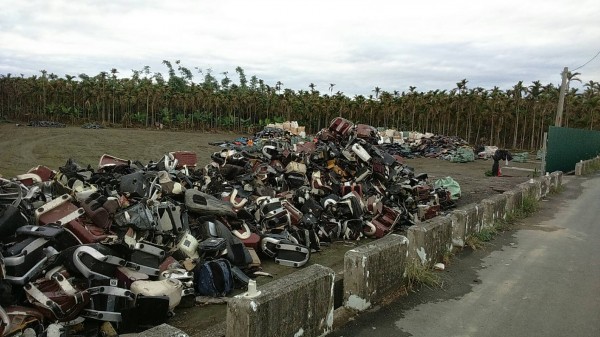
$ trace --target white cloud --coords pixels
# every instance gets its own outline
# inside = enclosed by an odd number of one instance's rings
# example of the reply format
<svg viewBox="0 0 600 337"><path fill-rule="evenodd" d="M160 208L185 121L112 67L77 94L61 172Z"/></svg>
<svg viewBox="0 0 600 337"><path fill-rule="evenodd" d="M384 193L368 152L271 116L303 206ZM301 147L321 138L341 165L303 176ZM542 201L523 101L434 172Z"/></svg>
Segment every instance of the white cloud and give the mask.
<svg viewBox="0 0 600 337"><path fill-rule="evenodd" d="M217 75L226 71L233 78L235 66L243 66L248 76L255 75L272 84L279 80L293 90L307 89L309 83L315 83L321 92L326 93L330 83L336 83L335 89L351 95L360 94L369 95L376 85L387 91L405 90L412 84L421 90L454 88L456 81L467 78L471 86L508 87L521 80L527 83L535 80L557 83L563 66L575 67L584 63L600 49L600 3L596 0L572 1L566 0L446 1L424 0L416 2L392 1L258 1L147 1L143 0L111 2L96 0L36 0L32 1L7 1L0 16L0 73L33 74L42 69L61 75L83 73L94 74L116 68L124 75L149 64L153 71L166 72L161 60L181 60L185 67L212 68ZM600 59L580 70L582 80L600 80Z"/></svg>

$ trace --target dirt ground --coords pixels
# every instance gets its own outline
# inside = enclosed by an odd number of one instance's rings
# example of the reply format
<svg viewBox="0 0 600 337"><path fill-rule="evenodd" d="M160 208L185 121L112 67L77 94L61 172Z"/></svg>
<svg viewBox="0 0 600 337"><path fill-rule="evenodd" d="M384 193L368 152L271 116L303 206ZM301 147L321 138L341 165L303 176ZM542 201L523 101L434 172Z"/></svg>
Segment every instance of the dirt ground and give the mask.
<svg viewBox="0 0 600 337"><path fill-rule="evenodd" d="M208 164L212 153L220 149L207 143L211 142L232 140L242 135L230 133L216 133L183 132L131 129L83 129L78 127L58 128L33 128L24 126L18 127L13 124L0 124L0 176L10 178L26 172L35 165L45 165L53 169L60 167L71 157L82 165L90 165L96 169L100 157L105 153L126 159L139 160L143 163L159 160L167 151L185 150L197 152L200 165ZM486 177L485 172L491 169L492 161L480 160L468 163L453 163L438 159L419 158L405 160L405 164L413 168L416 173L427 173L430 180L450 176L460 184L462 196L457 203L458 207L473 203L494 194L503 192L529 179L533 174L532 170L541 166L539 160L525 163L501 163L502 177ZM204 335L207 328L217 323L223 322L225 315L225 305L211 305L202 307L177 308L176 315L169 323L194 336ZM310 264L317 263L333 268L336 272L343 270L343 253L360 243L334 243L311 257ZM282 267L266 261L263 265L264 270L272 274L275 278L259 278L258 286L298 270L292 268Z"/></svg>
<svg viewBox="0 0 600 337"><path fill-rule="evenodd" d="M82 165L91 165L96 168L100 157L106 153L125 159L139 160L143 163L159 160L167 151L185 150L197 152L200 166L210 163L210 155L220 148L207 144L210 142L231 140L243 135L228 133L175 132L162 130L118 129L84 129L76 127L60 128L35 128L23 126L18 127L13 124L0 124L0 176L7 178L24 173L36 165L45 165L53 169L63 166L68 158L72 158ZM448 176L452 177L460 184L462 195L458 205L465 205L479 200L495 193L500 193L526 180L534 172L521 170L540 168L540 161L532 161L525 163L509 163L508 167L501 163L503 177L486 177L485 171L491 170L492 160L478 160L468 163L452 163L441 159L418 158L405 160L405 164L414 168L416 173L427 173L432 180Z"/></svg>

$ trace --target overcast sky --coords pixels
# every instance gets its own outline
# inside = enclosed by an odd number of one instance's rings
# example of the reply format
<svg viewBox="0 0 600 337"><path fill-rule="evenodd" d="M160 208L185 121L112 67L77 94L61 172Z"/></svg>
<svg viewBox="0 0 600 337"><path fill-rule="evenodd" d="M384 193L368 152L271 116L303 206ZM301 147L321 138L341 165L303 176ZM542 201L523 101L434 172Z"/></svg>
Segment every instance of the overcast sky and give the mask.
<svg viewBox="0 0 600 337"><path fill-rule="evenodd" d="M195 72L195 83L202 80L194 68L211 68L219 81L227 71L234 82L238 82L235 67L242 66L248 78L254 74L272 86L281 80L284 89L307 90L312 82L321 93L328 93L331 82L335 84L333 92L341 91L350 96L358 94L370 95L376 86L387 91L407 91L409 86L416 86L418 91L454 88L460 79L467 78L469 87L479 86L489 89L496 85L506 90L520 80L529 85L535 80L559 85L562 67L575 68L585 63L600 51L600 0L594 0L426 0L408 1L246 0L240 1L154 0L111 1L107 0L0 0L0 74L33 75L44 69L61 77L83 73L93 75L116 68L122 76L130 76L132 69L140 70L148 64L153 72L167 73L161 60L178 61ZM600 81L600 56L578 71L583 82Z"/></svg>

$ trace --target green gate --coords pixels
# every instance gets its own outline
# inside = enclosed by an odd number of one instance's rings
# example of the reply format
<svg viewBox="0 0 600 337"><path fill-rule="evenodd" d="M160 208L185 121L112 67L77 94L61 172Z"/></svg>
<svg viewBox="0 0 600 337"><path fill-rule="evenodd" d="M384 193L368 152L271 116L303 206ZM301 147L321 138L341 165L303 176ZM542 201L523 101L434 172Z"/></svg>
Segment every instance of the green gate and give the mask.
<svg viewBox="0 0 600 337"><path fill-rule="evenodd" d="M586 160L597 156L600 152L600 131L578 129L550 126L548 134L546 161L546 172L560 171L567 172L575 170L575 164L581 160Z"/></svg>

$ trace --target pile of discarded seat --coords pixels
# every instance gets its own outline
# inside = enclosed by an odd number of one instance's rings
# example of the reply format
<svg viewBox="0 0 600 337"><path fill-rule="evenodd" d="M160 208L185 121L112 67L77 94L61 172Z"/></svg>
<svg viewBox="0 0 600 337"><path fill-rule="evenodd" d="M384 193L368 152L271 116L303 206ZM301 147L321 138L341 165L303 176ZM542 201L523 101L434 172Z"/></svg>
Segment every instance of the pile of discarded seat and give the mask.
<svg viewBox="0 0 600 337"><path fill-rule="evenodd" d="M82 166L70 158L58 171L41 165L11 179L0 178L0 271L0 335L6 336L26 330L36 335L57 336L61 333L89 335L136 332L165 322L177 306L194 303L196 296L226 297L236 289L245 289L250 279L262 274L261 260L269 259L283 266L301 267L327 243L365 238L380 238L396 230L401 230L421 220L429 219L454 206L449 189L429 184L426 174L417 174L403 163L403 157L385 152L373 127L337 118L311 142L293 144L285 134L265 132L249 146L223 149L214 153L208 166L198 167L196 153L188 151L169 152L159 160L145 163L104 155L96 168Z"/></svg>
<svg viewBox="0 0 600 337"><path fill-rule="evenodd" d="M100 124L93 122L95 123L84 123L81 127L84 129L103 129L104 127L104 126Z"/></svg>
<svg viewBox="0 0 600 337"><path fill-rule="evenodd" d="M402 138L402 141L384 142L383 147L388 152L400 155L406 158L415 158L419 157L444 159L455 162L465 162L474 160L474 154L468 154L474 151L465 140L459 137L453 136L435 135L431 133L421 134L415 132L416 136L411 133L411 137L407 138Z"/></svg>
<svg viewBox="0 0 600 337"><path fill-rule="evenodd" d="M66 124L58 122L52 121L30 121L27 125L27 126L36 127L43 127L58 128L62 128L66 127Z"/></svg>

